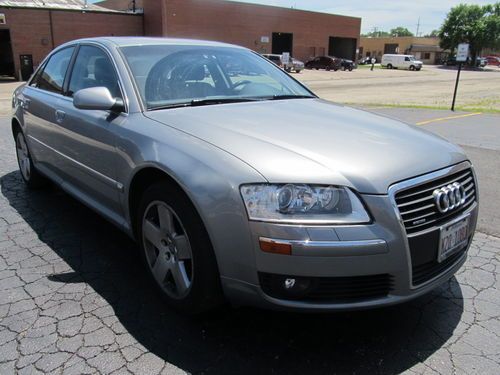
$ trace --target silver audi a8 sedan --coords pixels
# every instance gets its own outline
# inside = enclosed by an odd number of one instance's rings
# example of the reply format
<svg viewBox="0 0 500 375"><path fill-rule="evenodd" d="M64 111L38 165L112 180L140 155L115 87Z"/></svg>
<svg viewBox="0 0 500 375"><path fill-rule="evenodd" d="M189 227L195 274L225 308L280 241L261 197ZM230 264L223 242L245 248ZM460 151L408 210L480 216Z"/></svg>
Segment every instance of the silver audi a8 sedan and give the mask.
<svg viewBox="0 0 500 375"><path fill-rule="evenodd" d="M272 63L248 49L222 43L174 39L106 37L73 41L56 48L41 64L31 79L14 92L12 126L21 175L29 189L41 187L48 179L108 219L137 241L142 260L152 282L171 307L190 313L202 312L229 300L232 304L307 311L324 311L368 308L404 302L428 292L451 278L464 262L475 230L478 211L477 183L472 165L459 147L413 126L319 99L316 95Z"/></svg>

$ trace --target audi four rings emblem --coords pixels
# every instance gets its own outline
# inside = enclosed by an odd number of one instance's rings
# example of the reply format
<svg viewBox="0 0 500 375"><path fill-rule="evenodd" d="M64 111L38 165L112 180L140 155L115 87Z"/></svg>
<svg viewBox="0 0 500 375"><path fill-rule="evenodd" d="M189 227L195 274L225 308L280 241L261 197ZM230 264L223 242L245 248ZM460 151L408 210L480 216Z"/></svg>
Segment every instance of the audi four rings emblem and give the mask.
<svg viewBox="0 0 500 375"><path fill-rule="evenodd" d="M434 189L433 195L435 204L439 212L444 213L448 212L457 208L464 204L466 199L465 189L460 183L456 182L435 190Z"/></svg>

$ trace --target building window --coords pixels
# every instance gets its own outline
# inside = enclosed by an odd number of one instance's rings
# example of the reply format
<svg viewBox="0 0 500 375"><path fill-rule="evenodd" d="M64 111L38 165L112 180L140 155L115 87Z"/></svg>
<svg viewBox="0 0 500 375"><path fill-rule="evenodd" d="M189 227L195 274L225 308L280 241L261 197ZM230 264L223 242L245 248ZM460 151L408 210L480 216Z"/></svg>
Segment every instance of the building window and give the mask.
<svg viewBox="0 0 500 375"><path fill-rule="evenodd" d="M397 44L385 44L384 47L384 54L396 54L398 53L399 45Z"/></svg>
<svg viewBox="0 0 500 375"><path fill-rule="evenodd" d="M423 55L423 59L425 60L429 60L431 58L430 54L431 55L429 52L425 52Z"/></svg>

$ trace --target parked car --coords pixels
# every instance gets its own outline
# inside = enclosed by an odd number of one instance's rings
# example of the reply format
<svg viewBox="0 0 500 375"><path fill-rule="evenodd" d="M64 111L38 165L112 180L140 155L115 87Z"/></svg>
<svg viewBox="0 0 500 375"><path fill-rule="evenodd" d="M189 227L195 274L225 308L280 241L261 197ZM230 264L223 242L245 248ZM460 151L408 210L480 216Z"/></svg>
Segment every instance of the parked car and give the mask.
<svg viewBox="0 0 500 375"><path fill-rule="evenodd" d="M461 148L418 128L391 119L322 100L269 61L244 48L216 42L127 37L106 37L76 40L62 45L51 52L28 82L15 89L11 122L20 175L29 189L42 188L48 179L113 223L137 241L139 253L152 284L171 307L192 313L214 308L226 299L234 304L307 311L362 309L405 302L429 292L451 278L464 262L475 230L478 212L477 184L473 167ZM225 68L237 66L240 73L231 76Z"/></svg>
<svg viewBox="0 0 500 375"><path fill-rule="evenodd" d="M476 60L476 67L484 67L488 64L487 59L481 57L477 57Z"/></svg>
<svg viewBox="0 0 500 375"><path fill-rule="evenodd" d="M297 59L293 58L290 59L292 59L293 69L296 73L300 73L305 68L305 64L301 61Z"/></svg>
<svg viewBox="0 0 500 375"><path fill-rule="evenodd" d="M261 55L271 61L278 66L288 72L291 72L293 69L293 63L290 58L289 62L284 63L283 56L279 54L263 54Z"/></svg>
<svg viewBox="0 0 500 375"><path fill-rule="evenodd" d="M485 58L487 62L487 65L500 66L500 57L494 56L487 56L483 58Z"/></svg>
<svg viewBox="0 0 500 375"><path fill-rule="evenodd" d="M345 70L352 71L354 68L354 63L352 60L346 59L341 59L341 69L345 71Z"/></svg>
<svg viewBox="0 0 500 375"><path fill-rule="evenodd" d="M327 56L319 56L305 63L305 69L314 69L318 70L320 69L324 69L328 71L332 70L335 71L339 70L341 67L341 59L333 57Z"/></svg>
<svg viewBox="0 0 500 375"><path fill-rule="evenodd" d="M410 55L388 54L385 54L382 56L381 65L382 67L386 67L388 69L407 69L415 71L418 71L422 69L423 65L421 61L415 59L414 56Z"/></svg>
<svg viewBox="0 0 500 375"><path fill-rule="evenodd" d="M371 58L372 57L369 56L359 59L358 64L361 65L371 64Z"/></svg>
<svg viewBox="0 0 500 375"><path fill-rule="evenodd" d="M457 65L456 56L447 56L442 62L443 65L448 66L453 66Z"/></svg>

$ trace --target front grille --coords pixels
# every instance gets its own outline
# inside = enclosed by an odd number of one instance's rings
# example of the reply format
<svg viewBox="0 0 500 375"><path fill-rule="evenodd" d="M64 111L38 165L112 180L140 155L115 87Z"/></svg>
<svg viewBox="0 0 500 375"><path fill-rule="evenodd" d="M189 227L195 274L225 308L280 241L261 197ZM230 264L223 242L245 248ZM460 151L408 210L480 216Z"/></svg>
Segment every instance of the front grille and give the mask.
<svg viewBox="0 0 500 375"><path fill-rule="evenodd" d="M307 280L311 286L299 293L292 294L286 291L283 285L286 278L294 278L294 276L288 276L263 273L259 273L261 287L265 293L273 297L281 299L295 300L324 303L351 303L386 297L393 287L393 277L388 274L382 274L363 276L341 277L295 277L302 282Z"/></svg>
<svg viewBox="0 0 500 375"><path fill-rule="evenodd" d="M404 223L407 234L415 233L442 224L466 210L476 199L476 188L473 174L470 168L452 174L399 191L395 196L396 203ZM438 211L434 203L433 191L456 182L461 183L465 190L466 198L464 204L457 209L443 214Z"/></svg>

